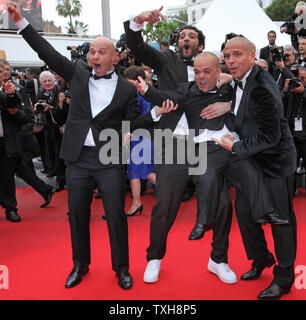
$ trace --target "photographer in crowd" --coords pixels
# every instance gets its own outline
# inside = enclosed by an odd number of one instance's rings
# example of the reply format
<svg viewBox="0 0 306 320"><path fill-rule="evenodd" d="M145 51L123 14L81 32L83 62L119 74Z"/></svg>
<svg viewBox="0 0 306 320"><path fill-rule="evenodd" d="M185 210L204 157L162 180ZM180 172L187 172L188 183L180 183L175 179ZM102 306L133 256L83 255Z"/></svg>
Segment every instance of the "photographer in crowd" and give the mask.
<svg viewBox="0 0 306 320"><path fill-rule="evenodd" d="M286 22L280 27L280 30L283 34L285 32L291 36L291 42L293 47L298 51L298 36L302 36L302 37L306 36L306 30L302 27L303 28L298 28L296 23L300 18L298 17L304 15L305 12L306 14L306 3L303 1L301 1L296 4L295 12L293 16Z"/></svg>
<svg viewBox="0 0 306 320"><path fill-rule="evenodd" d="M16 93L16 88L11 81L4 82L4 65L0 63L0 203L5 210L6 217L9 221L18 222L21 220L17 212L16 189L14 176L15 170L19 163L22 155L21 138L19 133L21 126L27 123L27 117L22 108L21 102Z"/></svg>
<svg viewBox="0 0 306 320"><path fill-rule="evenodd" d="M288 120L289 124L294 140L297 151L297 161L299 162L300 158L302 158L304 163L306 163L306 67L299 67L295 73L296 77L295 79L286 79L285 86L283 94L283 101L285 109L285 115ZM297 190L297 179L295 179L295 190Z"/></svg>
<svg viewBox="0 0 306 320"><path fill-rule="evenodd" d="M41 115L44 120L44 130L45 154L47 166L47 177L51 177L56 176L56 168L59 160L60 140L59 127L56 122L54 118L53 113L54 109L58 106L58 95L60 91L59 87L56 85L56 81L54 75L49 71L44 71L40 74L39 79L41 86L38 93L38 102L34 106L34 112Z"/></svg>
<svg viewBox="0 0 306 320"><path fill-rule="evenodd" d="M37 140L34 134L34 125L35 123L33 109L31 100L26 87L20 85L21 81L17 83L13 81L12 76L11 67L8 61L4 60L3 59L5 68L4 79L5 82L10 81L15 85L17 96L20 98L23 109L27 117L27 122L21 127L20 131L22 155L21 160L16 167L15 174L24 181L41 195L45 201L41 206L41 208L45 208L51 201L53 194L53 190L52 186L47 184L36 175L32 159L40 155L40 149ZM22 83L25 83L24 79Z"/></svg>
<svg viewBox="0 0 306 320"><path fill-rule="evenodd" d="M284 48L282 47L276 47L270 51L270 58L269 63L268 61L269 66L268 70L269 72L275 80L277 84L280 91L281 93L283 89L285 84L285 80L289 78L292 78L292 74L289 68L286 67L285 63L286 57L285 59Z"/></svg>

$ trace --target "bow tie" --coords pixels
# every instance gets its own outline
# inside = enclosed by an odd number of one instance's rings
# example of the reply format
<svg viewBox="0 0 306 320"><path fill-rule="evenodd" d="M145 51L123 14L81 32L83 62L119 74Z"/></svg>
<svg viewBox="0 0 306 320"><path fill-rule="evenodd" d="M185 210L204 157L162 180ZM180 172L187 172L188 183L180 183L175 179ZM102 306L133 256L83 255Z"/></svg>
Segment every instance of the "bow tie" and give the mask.
<svg viewBox="0 0 306 320"><path fill-rule="evenodd" d="M115 71L114 69L111 73L103 75L104 76L97 76L96 74L92 75L94 74L90 75L92 76L94 80L105 79L111 79L113 74Z"/></svg>
<svg viewBox="0 0 306 320"><path fill-rule="evenodd" d="M194 66L194 61L192 60L184 60L184 63L188 65L189 66L195 67Z"/></svg>
<svg viewBox="0 0 306 320"><path fill-rule="evenodd" d="M299 58L299 64L303 64L301 63L306 62L306 58L301 59L303 58Z"/></svg>
<svg viewBox="0 0 306 320"><path fill-rule="evenodd" d="M235 85L236 86L240 88L242 90L244 90L242 81L241 81L234 79Z"/></svg>

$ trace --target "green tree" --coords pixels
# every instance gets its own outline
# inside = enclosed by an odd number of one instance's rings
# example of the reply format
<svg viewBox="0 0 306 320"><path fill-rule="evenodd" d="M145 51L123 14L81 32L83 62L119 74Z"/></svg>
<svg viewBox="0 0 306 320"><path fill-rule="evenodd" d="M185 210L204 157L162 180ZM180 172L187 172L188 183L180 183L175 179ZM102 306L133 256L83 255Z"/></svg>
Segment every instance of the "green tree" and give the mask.
<svg viewBox="0 0 306 320"><path fill-rule="evenodd" d="M84 24L84 23L77 20L76 21L75 19L74 24L71 25L69 21L68 26L66 28L68 32L71 30L75 30L75 31L77 34L86 35L86 34L88 31L88 24Z"/></svg>
<svg viewBox="0 0 306 320"><path fill-rule="evenodd" d="M59 15L65 17L69 17L69 21L68 25L70 34L71 33L76 33L75 26L75 25L72 18L80 16L82 10L82 6L79 0L57 0L57 3L56 10Z"/></svg>
<svg viewBox="0 0 306 320"><path fill-rule="evenodd" d="M146 42L150 42L155 41L160 45L162 41L169 41L171 35L174 30L174 29L178 28L178 24L175 22L160 21L152 25L147 23L143 31L143 35L145 36L146 40Z"/></svg>
<svg viewBox="0 0 306 320"><path fill-rule="evenodd" d="M274 21L287 21L293 15L296 4L300 1L298 0L274 0L270 6L266 8L265 13Z"/></svg>

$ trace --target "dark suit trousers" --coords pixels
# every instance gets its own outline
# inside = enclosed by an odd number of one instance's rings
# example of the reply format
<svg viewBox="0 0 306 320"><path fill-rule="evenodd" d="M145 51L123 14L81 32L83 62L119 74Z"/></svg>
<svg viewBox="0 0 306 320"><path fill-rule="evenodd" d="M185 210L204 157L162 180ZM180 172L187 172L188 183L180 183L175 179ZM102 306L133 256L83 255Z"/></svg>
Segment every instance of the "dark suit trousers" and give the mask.
<svg viewBox="0 0 306 320"><path fill-rule="evenodd" d="M181 201L181 197L190 178L188 175L188 165L180 164L169 165L163 164L161 165L156 165L156 184L155 188L156 202L151 214L150 235L150 244L147 250L147 260L158 259L162 259L166 253L166 247L168 234L177 216ZM216 263L227 263L228 237L230 231L232 215L232 204L227 191L224 198L220 197L221 203L216 218L216 222L213 228L213 237L211 257ZM174 138L174 164L177 157L176 152L176 141ZM201 194L197 193L197 197L201 197Z"/></svg>
<svg viewBox="0 0 306 320"><path fill-rule="evenodd" d="M219 205L220 201L219 196L222 190L225 192L227 188L223 187L224 181L224 177L228 178L236 188L242 191L248 197L252 210L252 217L253 221L257 221L261 217L266 214L274 211L270 198L269 193L264 183L261 172L255 166L251 160L240 160L237 156L215 144L215 143L207 142L207 171L202 175L194 176L194 182L196 187L199 215L202 219L202 224L215 224L215 220L216 214L220 209Z"/></svg>
<svg viewBox="0 0 306 320"><path fill-rule="evenodd" d="M0 138L0 202L3 208L4 208L8 211L17 211L16 189L14 175L15 169L20 161L20 157L14 157L8 158L6 151L4 140L3 138Z"/></svg>
<svg viewBox="0 0 306 320"><path fill-rule="evenodd" d="M156 169L156 181L155 190L156 202L151 214L150 233L150 244L147 250L147 260L149 261L155 259L161 259L165 256L168 234L175 220L178 213L183 193L189 180L188 169L188 164L177 164L177 140L174 138L173 149L173 164L164 164L155 165ZM164 149L163 151L163 157L164 155Z"/></svg>
<svg viewBox="0 0 306 320"><path fill-rule="evenodd" d="M296 237L297 229L296 220L292 204L292 199L290 199L288 189L288 179L280 178L265 177L264 180L270 192L276 212L283 218L288 219L291 225L283 226L271 225L274 242L275 252L278 263L273 269L274 278L273 282L284 288L290 288L294 281L294 263L296 256L296 245L297 247ZM238 221L247 256L249 260L258 260L263 259L271 253L267 250L267 245L262 227L254 222L250 218L251 213L248 200L237 190L235 207Z"/></svg>
<svg viewBox="0 0 306 320"><path fill-rule="evenodd" d="M47 196L47 194L51 191L52 187L48 185L42 180L38 177L35 171L32 159L28 159L22 158L22 159L19 164L16 168L15 173L37 192L43 197Z"/></svg>
<svg viewBox="0 0 306 320"><path fill-rule="evenodd" d="M90 208L93 197L93 192L96 182L101 192L103 204L107 220L111 250L112 267L115 272L123 272L129 270L128 235L128 231L127 218L124 212L125 198L125 175L123 166L103 166L99 161L98 152L93 148L83 148L80 156L77 162L71 163L67 162L67 168L66 173L68 194L69 219L71 234L73 260L74 264L81 267L89 265L91 261L90 250Z"/></svg>

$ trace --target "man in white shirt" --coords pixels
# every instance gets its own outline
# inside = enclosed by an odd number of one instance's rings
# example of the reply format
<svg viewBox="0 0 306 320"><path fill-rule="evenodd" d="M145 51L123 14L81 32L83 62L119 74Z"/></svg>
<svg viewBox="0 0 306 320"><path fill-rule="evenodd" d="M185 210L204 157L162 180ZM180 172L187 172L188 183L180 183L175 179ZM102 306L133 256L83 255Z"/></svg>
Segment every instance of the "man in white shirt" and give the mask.
<svg viewBox="0 0 306 320"><path fill-rule="evenodd" d="M64 133L60 156L67 162L67 179L69 218L70 225L74 267L67 279L65 287L72 288L81 282L84 275L88 273L91 260L90 253L90 235L89 231L90 213L90 207L96 182L102 194L103 204L107 217L111 250L112 266L119 280L118 285L123 289L131 289L133 282L129 269L128 236L127 219L124 212L125 196L125 181L124 166L120 160L122 151L120 142L122 127L122 120L131 121L131 132L136 128L152 125L153 121L150 113L145 117L139 117L136 89L119 75L115 71L113 65L116 54L115 48L109 39L102 37L98 37L91 42L89 53L89 65L81 59L72 62L58 52L43 38L32 27L21 15L19 6L14 3L9 3L8 10L10 17L17 25L19 32L39 56L53 70L70 84L71 96L71 103ZM118 163L113 162L109 163L103 162L107 156L101 149L108 143L101 138L101 133L106 130L118 133Z"/></svg>

